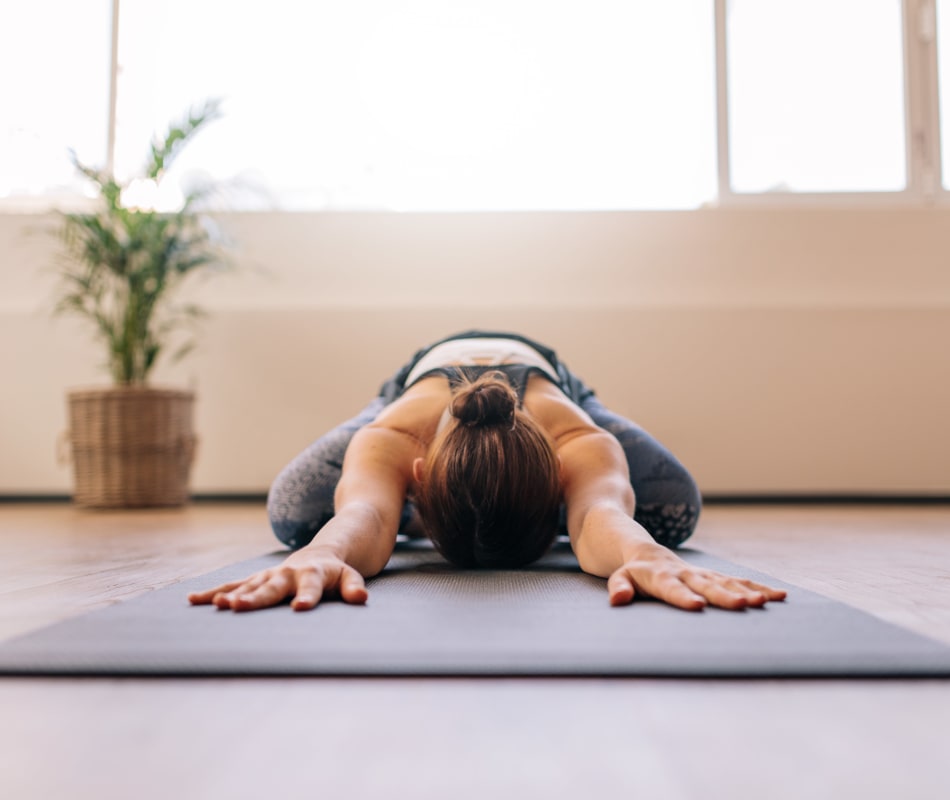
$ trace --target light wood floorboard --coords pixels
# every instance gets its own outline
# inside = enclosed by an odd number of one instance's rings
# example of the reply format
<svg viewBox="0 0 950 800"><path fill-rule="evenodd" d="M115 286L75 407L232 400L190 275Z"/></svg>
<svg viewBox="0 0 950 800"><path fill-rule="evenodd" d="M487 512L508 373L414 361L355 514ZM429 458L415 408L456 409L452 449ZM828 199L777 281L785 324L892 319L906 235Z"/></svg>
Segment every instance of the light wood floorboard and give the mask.
<svg viewBox="0 0 950 800"><path fill-rule="evenodd" d="M950 681L777 681L313 679L224 680L2 679L0 688L0 798L259 798L269 796L432 798L582 798L615 795L656 798L921 798L950 798L950 773L945 765L950 747ZM260 506L194 505L181 511L92 513L55 505L0 506L0 639L276 549ZM766 507L708 507L693 546L840 600L922 633L950 643L950 506Z"/></svg>

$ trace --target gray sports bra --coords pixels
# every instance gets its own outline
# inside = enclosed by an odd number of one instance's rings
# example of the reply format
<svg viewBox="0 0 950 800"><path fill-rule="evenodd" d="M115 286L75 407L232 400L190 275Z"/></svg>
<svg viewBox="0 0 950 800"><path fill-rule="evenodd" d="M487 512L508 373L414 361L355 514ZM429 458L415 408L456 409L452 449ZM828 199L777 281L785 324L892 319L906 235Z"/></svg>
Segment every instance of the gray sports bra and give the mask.
<svg viewBox="0 0 950 800"><path fill-rule="evenodd" d="M450 386L454 388L467 380L474 381L486 373L499 372L503 374L517 394L519 407L523 405L528 380L532 374L539 374L555 385L559 385L549 373L537 366L518 364L503 364L504 365L450 366L444 366L431 369L418 376L413 382L405 387L407 389L424 378L436 375L443 375L449 380Z"/></svg>

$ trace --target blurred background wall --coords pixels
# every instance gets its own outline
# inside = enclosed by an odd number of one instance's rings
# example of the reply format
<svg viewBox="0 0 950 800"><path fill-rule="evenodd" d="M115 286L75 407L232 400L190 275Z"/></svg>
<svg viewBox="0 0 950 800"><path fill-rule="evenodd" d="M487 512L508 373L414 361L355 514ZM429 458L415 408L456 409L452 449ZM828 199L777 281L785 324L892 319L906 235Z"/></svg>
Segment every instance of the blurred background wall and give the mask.
<svg viewBox="0 0 950 800"><path fill-rule="evenodd" d="M317 436L358 410L392 371L426 341L469 327L511 328L549 343L612 407L647 427L685 462L707 494L950 494L950 212L942 208L869 207L725 208L662 212L452 213L267 213L219 215L221 225L237 243L238 270L196 286L191 296L211 311L194 354L178 365L160 368L154 382L196 388L200 445L192 483L195 493L261 493L284 464ZM40 229L56 223L54 216L2 214L0 229L0 495L69 493L70 472L57 458L57 442L66 429L65 392L73 387L108 383L99 346L71 319L50 317L57 242Z"/></svg>

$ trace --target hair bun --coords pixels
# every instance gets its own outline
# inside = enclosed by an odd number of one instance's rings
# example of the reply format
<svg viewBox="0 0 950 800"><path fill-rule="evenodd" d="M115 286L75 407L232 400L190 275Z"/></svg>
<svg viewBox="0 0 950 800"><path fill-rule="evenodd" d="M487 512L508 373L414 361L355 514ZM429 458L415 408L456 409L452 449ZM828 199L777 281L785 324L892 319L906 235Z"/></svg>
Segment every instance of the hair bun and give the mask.
<svg viewBox="0 0 950 800"><path fill-rule="evenodd" d="M454 396L450 408L450 413L463 425L470 427L513 424L518 398L502 372L494 372L484 375L474 382L463 385Z"/></svg>

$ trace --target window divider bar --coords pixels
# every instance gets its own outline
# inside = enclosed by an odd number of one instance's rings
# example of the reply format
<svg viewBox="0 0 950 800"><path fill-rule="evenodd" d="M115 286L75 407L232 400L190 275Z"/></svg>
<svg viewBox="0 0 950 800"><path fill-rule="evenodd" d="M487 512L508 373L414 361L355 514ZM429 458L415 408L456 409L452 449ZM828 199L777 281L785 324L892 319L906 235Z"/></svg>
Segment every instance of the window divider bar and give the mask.
<svg viewBox="0 0 950 800"><path fill-rule="evenodd" d="M109 175L114 175L116 142L117 112L118 69L120 0L112 0L111 41L110 72L106 164L106 170Z"/></svg>
<svg viewBox="0 0 950 800"><path fill-rule="evenodd" d="M935 0L903 0L905 87L905 120L907 187L909 193L924 203L933 203L941 183L939 117L939 103L935 29Z"/></svg>
<svg viewBox="0 0 950 800"><path fill-rule="evenodd" d="M928 149L927 158L930 171L930 196L934 198L942 192L942 154L939 73L937 39L937 0L921 0L927 7L929 31L927 36L921 36L920 51L923 74L925 124L929 134L927 138Z"/></svg>
<svg viewBox="0 0 950 800"><path fill-rule="evenodd" d="M718 203L728 202L732 198L729 126L727 39L727 0L714 0L715 53L717 142L717 151Z"/></svg>

